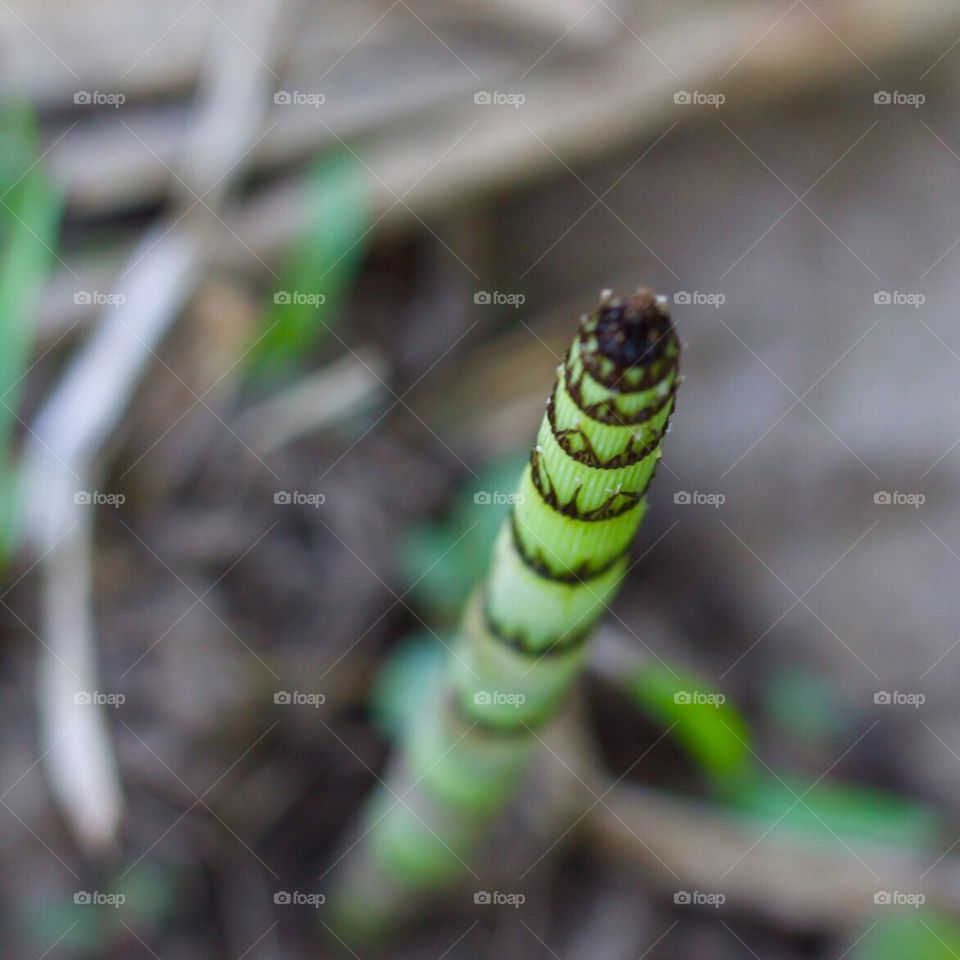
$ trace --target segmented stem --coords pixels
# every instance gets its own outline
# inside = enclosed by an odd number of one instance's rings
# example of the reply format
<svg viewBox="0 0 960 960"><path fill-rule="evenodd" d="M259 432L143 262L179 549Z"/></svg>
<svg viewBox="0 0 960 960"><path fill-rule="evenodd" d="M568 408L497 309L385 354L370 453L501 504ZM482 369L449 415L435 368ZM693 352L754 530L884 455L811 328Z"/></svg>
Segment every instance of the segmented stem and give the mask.
<svg viewBox="0 0 960 960"><path fill-rule="evenodd" d="M513 796L537 740L533 731L552 717L582 667L586 638L625 575L630 545L647 506L645 495L659 459L678 384L679 342L663 300L644 289L626 298L603 293L597 310L581 319L580 328L562 364L512 510L497 539L489 578L470 601L446 680L420 714L391 773L389 789L375 798L367 815L361 853L351 857L337 897L343 911L354 914L354 926L382 921L424 890L443 885L466 866L487 825Z"/></svg>

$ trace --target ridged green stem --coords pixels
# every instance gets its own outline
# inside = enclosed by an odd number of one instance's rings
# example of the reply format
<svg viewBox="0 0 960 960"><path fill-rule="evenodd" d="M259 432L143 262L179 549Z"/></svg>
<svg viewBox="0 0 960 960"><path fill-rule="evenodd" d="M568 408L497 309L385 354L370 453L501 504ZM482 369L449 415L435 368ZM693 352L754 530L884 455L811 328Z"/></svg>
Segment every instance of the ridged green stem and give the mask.
<svg viewBox="0 0 960 960"><path fill-rule="evenodd" d="M334 921L357 934L376 934L424 895L448 884L468 868L491 823L515 795L538 741L534 731L552 718L582 668L588 634L616 592L627 568L629 548L646 508L645 494L661 455L661 445L674 404L680 345L662 299L645 290L624 299L605 292L596 311L584 317L562 365L511 513L496 541L490 575L470 600L447 673L413 723L381 789L372 797L361 823L360 838L345 858L331 903Z"/></svg>

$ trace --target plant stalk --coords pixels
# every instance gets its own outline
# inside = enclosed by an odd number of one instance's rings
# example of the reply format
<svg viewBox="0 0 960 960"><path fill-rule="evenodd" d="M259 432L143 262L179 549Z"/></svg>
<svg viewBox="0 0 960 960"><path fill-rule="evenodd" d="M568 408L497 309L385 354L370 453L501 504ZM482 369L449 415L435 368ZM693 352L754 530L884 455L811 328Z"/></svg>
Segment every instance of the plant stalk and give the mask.
<svg viewBox="0 0 960 960"><path fill-rule="evenodd" d="M519 789L539 742L536 731L553 718L583 667L589 633L620 585L627 568L630 546L646 509L646 492L659 460L677 388L680 345L663 299L643 288L631 297L616 297L605 291L596 310L584 317L558 374L537 439L509 515L496 541L489 579L472 595L445 673L412 723L380 789L365 809L358 838L344 856L331 902L335 924L346 934L365 938L384 933L428 895L450 885L468 870L489 830Z"/></svg>

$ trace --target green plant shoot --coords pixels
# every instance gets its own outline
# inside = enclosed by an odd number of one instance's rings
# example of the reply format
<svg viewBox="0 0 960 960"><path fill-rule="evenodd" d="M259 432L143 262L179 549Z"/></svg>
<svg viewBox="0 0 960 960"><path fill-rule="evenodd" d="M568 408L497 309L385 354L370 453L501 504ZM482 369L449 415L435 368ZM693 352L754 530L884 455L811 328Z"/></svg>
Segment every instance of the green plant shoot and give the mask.
<svg viewBox="0 0 960 960"><path fill-rule="evenodd" d="M385 789L375 794L364 817L360 837L345 860L333 903L343 927L363 936L377 933L425 893L451 883L469 864L490 825L515 795L538 741L534 733L554 716L583 667L587 638L624 578L631 544L646 509L645 495L659 459L678 384L679 342L663 299L644 289L624 298L605 291L596 310L584 316L557 376L544 418L509 515L495 543L490 575L468 602L459 637L443 677L408 728Z"/></svg>

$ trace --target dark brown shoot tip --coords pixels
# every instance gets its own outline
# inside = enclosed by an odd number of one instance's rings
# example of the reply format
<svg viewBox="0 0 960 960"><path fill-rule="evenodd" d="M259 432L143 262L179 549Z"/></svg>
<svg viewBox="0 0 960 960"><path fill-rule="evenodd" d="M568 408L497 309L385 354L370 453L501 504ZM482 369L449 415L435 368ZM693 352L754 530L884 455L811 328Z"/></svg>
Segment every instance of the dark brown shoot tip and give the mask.
<svg viewBox="0 0 960 960"><path fill-rule="evenodd" d="M637 367L646 368L663 358L675 336L665 299L657 296L649 288L641 288L632 296L618 297L607 291L602 294L599 307L591 319L598 351L621 370Z"/></svg>

